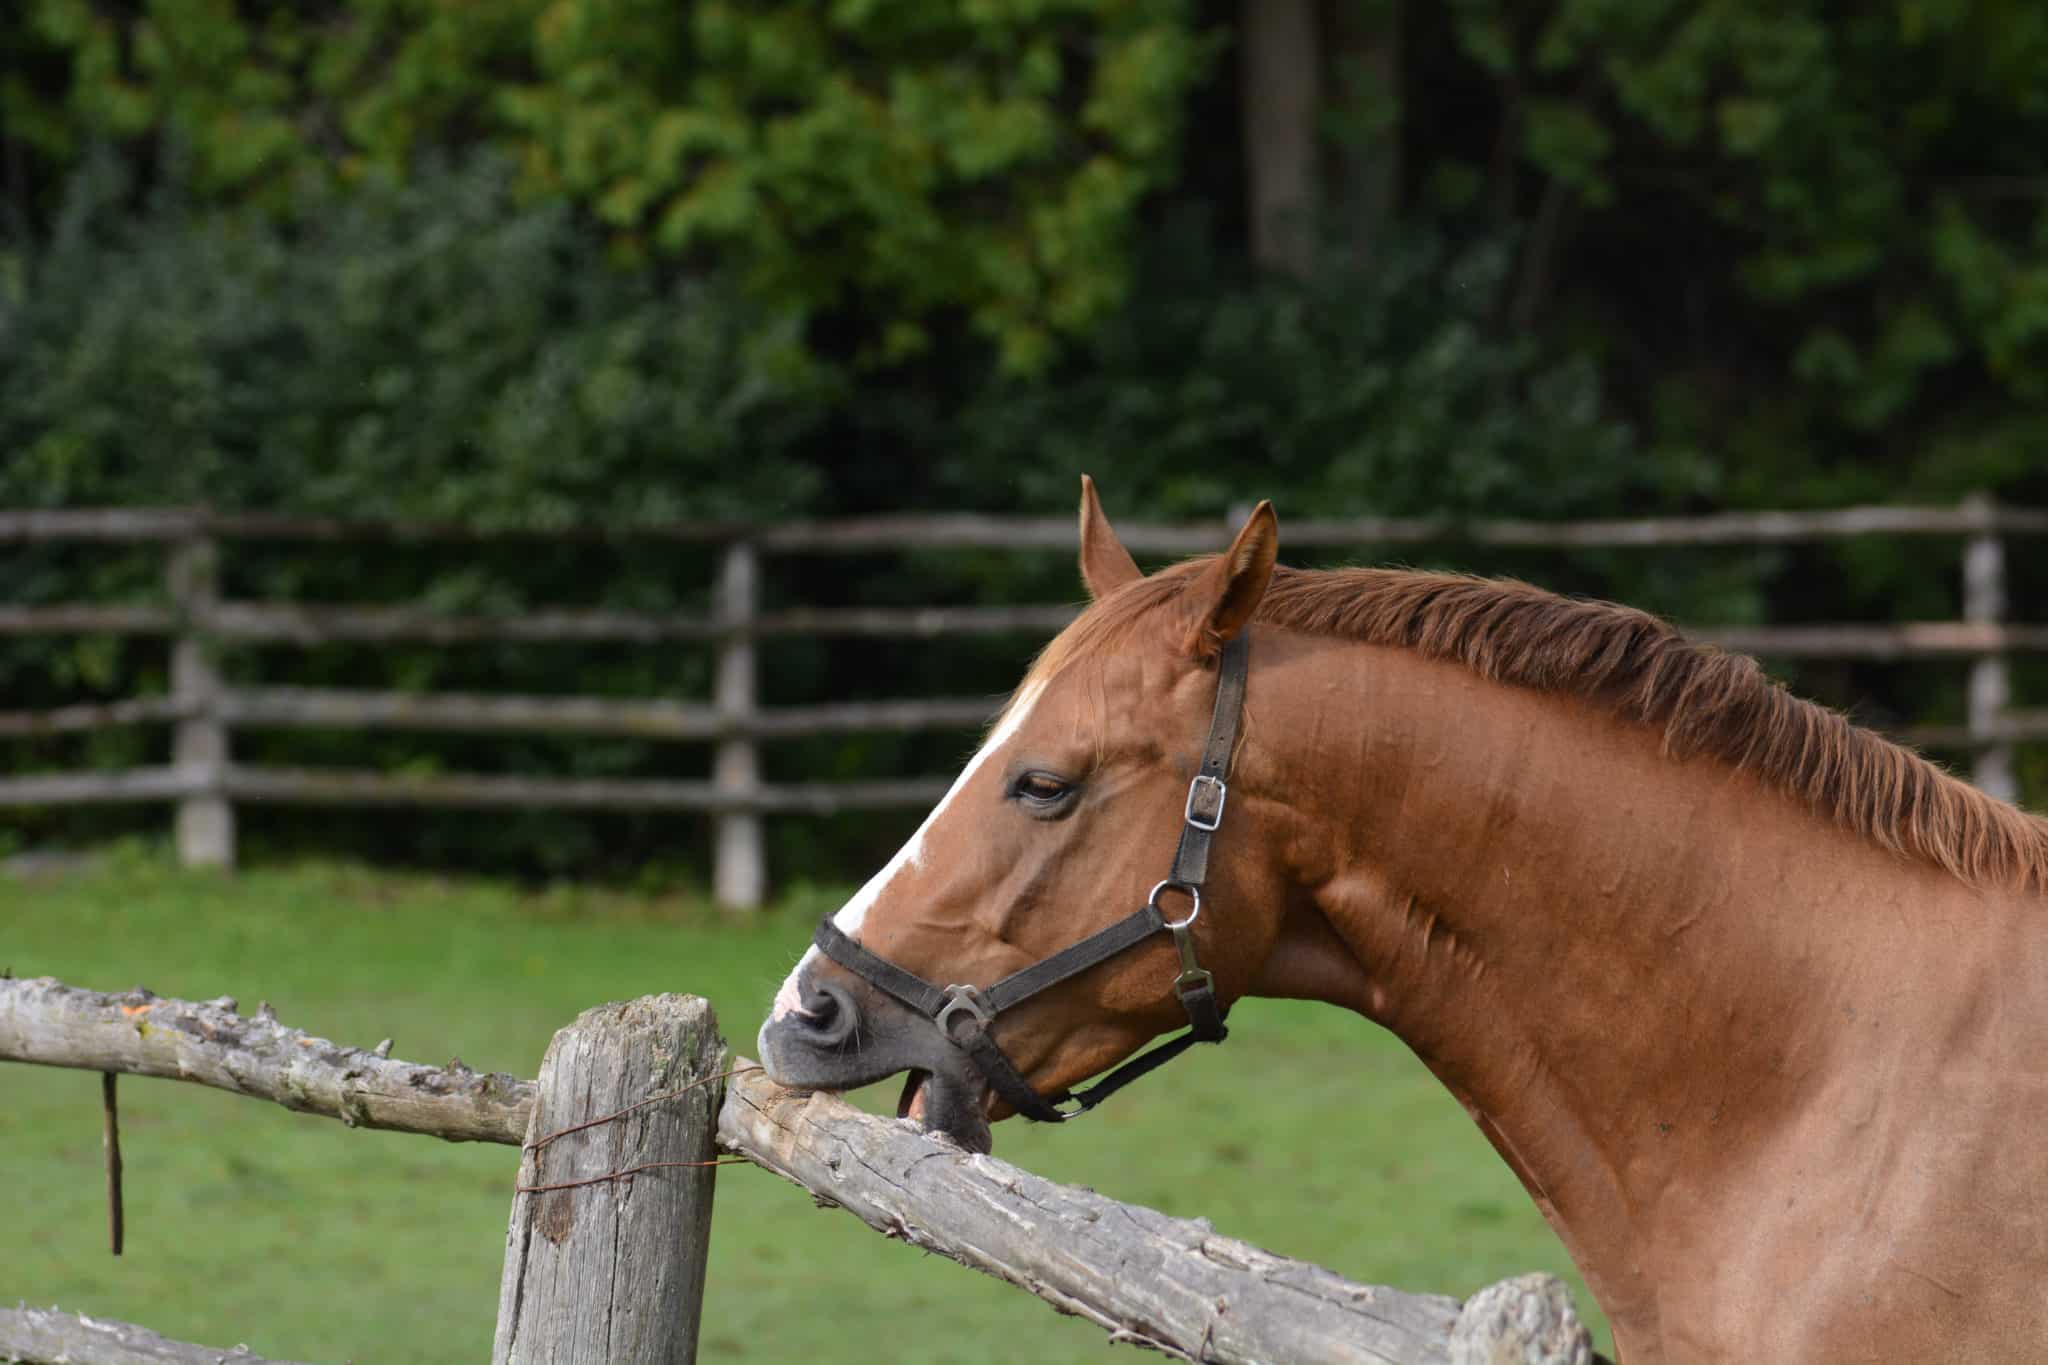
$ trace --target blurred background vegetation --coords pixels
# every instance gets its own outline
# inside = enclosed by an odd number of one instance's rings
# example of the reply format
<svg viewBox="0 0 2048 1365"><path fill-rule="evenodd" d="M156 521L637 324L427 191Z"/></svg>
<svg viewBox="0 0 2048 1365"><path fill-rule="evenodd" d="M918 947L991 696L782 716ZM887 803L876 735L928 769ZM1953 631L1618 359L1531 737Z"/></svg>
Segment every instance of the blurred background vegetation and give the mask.
<svg viewBox="0 0 2048 1365"><path fill-rule="evenodd" d="M858 0L749 4L654 0L21 0L0 14L0 506L176 505L520 525L929 510L1067 512L1088 469L1120 517L1212 517L1264 495L1288 518L1352 513L1587 516L1994 496L2048 504L2048 17L2035 0L1245 0ZM1954 616L1957 557L1941 542L1871 542L1820 549L1417 555L1714 622ZM684 547L347 550L276 546L231 555L229 594L518 610L524 604L690 607L707 598L711 560ZM695 876L703 851L666 818L249 812L244 842L542 875ZM236 677L310 683L702 697L709 683L702 649L507 647L232 655ZM1066 556L905 555L770 563L769 604L1069 599ZM706 755L637 741L473 740L324 733L251 739L251 759L601 774L691 774ZM764 654L767 702L1006 689L1031 642L957 641L914 650L790 640ZM161 688L160 642L12 641L0 652L0 692L22 707ZM8 553L8 601L112 600L156 591L159 556L68 546ZM1801 668L1794 682L1875 722L1957 717L1962 666ZM770 751L770 776L949 771L963 735L792 742ZM898 841L903 818L774 823L778 864L849 876ZM142 759L160 734L12 743L0 765ZM161 825L157 810L36 814L0 837L38 843ZM2016 615L2042 599L2040 569L2014 558Z"/></svg>

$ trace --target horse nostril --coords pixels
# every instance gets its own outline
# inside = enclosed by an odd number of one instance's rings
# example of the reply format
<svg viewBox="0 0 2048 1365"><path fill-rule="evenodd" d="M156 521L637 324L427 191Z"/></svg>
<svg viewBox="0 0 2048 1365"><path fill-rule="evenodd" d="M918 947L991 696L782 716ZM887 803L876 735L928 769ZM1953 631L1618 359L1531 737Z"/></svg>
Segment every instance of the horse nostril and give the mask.
<svg viewBox="0 0 2048 1365"><path fill-rule="evenodd" d="M807 1013L804 1024L820 1046L840 1046L855 1035L858 1021L856 1006L845 988L832 984L820 984L805 999L804 1008Z"/></svg>

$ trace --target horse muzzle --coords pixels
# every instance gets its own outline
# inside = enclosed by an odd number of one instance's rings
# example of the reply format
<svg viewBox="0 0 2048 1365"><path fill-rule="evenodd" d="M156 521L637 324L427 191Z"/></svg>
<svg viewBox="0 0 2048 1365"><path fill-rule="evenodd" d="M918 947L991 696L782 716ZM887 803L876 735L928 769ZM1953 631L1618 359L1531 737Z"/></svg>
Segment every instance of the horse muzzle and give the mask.
<svg viewBox="0 0 2048 1365"><path fill-rule="evenodd" d="M814 964L803 971L797 984L800 1004L763 1024L757 1040L761 1060L770 1078L787 1087L840 1092L871 1084L900 1073L909 1073L898 1107L899 1117L910 1117L971 1151L988 1152L992 1147L990 1090L970 1058L922 1017L863 982L852 987L814 975Z"/></svg>

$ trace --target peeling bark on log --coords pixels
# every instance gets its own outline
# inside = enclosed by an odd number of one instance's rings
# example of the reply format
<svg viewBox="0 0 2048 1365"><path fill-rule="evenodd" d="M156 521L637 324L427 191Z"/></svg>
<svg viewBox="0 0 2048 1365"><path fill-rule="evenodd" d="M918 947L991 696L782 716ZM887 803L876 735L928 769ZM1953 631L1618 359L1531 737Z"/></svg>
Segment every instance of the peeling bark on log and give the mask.
<svg viewBox="0 0 2048 1365"><path fill-rule="evenodd" d="M722 1144L846 1209L876 1230L1029 1290L1060 1311L1084 1317L1107 1330L1114 1342L1141 1345L1190 1361L1446 1365L1460 1307L1455 1299L1355 1284L1327 1271L1215 1233L1205 1220L1176 1218L1042 1179L992 1157L971 1154L908 1125L867 1115L833 1096L782 1089L757 1071L733 1075L718 1128ZM1480 1356L1484 1360L1524 1360L1523 1356ZM1528 1356L1547 1365L1565 1357Z"/></svg>
<svg viewBox="0 0 2048 1365"><path fill-rule="evenodd" d="M0 980L0 1059L192 1081L364 1127L423 1133L455 1141L520 1142L532 1105L533 1083L500 1073L479 1074L455 1061L444 1067L422 1066L331 1042L279 1024L266 1006L246 1018L227 997L204 1003L159 998L146 990L109 994L69 987L51 978Z"/></svg>
<svg viewBox="0 0 2048 1365"><path fill-rule="evenodd" d="M1450 1337L1449 1365L1595 1365L1589 1334L1576 1317L1567 1287L1553 1275L1531 1274L1507 1279L1480 1291L1465 1303Z"/></svg>
<svg viewBox="0 0 2048 1365"><path fill-rule="evenodd" d="M555 1036L544 1061L509 1224L493 1365L667 1365L695 1359L714 1187L715 1133L725 1052L709 1002L690 996L662 995L591 1009Z"/></svg>
<svg viewBox="0 0 2048 1365"><path fill-rule="evenodd" d="M0 1309L0 1360L47 1365L70 1363L97 1365L289 1365L251 1354L245 1345L223 1350L173 1341L140 1326L49 1309L24 1309Z"/></svg>

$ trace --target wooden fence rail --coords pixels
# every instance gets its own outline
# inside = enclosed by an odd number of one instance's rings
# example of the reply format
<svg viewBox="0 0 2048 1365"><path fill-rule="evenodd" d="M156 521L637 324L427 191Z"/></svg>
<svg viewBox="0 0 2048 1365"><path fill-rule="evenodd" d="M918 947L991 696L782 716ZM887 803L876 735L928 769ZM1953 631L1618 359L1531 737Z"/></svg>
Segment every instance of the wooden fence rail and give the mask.
<svg viewBox="0 0 2048 1365"><path fill-rule="evenodd" d="M0 1308L0 1359L51 1365L292 1365L288 1362L257 1356L244 1346L222 1349L169 1340L148 1328L51 1309Z"/></svg>
<svg viewBox="0 0 2048 1365"><path fill-rule="evenodd" d="M718 1146L794 1181L822 1204L844 1208L877 1230L1008 1282L1102 1327L1112 1339L1218 1365L1284 1360L1310 1365L1593 1365L1590 1341L1559 1281L1538 1275L1502 1282L1467 1301L1364 1285L1217 1233L1202 1219L1180 1219L1053 1182L827 1096L781 1089L744 1061L728 1074L707 1004L669 995L591 1010L556 1036L538 1082L390 1059L388 1042L365 1052L285 1027L266 1008L244 1017L233 1000L177 1001L140 991L105 995L45 979L0 979L0 1060L189 1080L350 1124L521 1146L493 1362L691 1360L711 1210L712 1115ZM0 1358L64 1359L31 1351L139 1330L51 1313L0 1313ZM648 1182L628 1200L618 1190L624 1179ZM162 1360L207 1359L188 1346Z"/></svg>
<svg viewBox="0 0 2048 1365"><path fill-rule="evenodd" d="M567 527L512 528L363 522L184 509L0 510L0 546L62 542L162 544L168 553L162 603L0 605L0 636L77 632L164 637L171 642L170 695L0 713L0 738L62 734L149 723L173 726L173 760L169 768L0 776L0 805L175 801L178 851L187 864L233 864L237 802L693 811L715 817L714 894L728 906L760 904L768 883L761 821L767 814L926 806L946 787L943 779L781 784L761 780L762 743L819 734L974 728L988 718L994 699L929 698L781 708L759 706L757 642L778 637L922 639L966 633L1046 637L1073 618L1072 605L763 608L759 583L763 557L952 548L1071 552L1075 532L1066 518L896 516L767 525L703 522L629 528ZM1963 619L1895 624L1826 624L1699 628L1695 637L1733 649L1783 658L1969 659L1968 713L1959 725L1923 727L1904 738L1974 753L1977 783L2003 799L2013 799L2012 744L2048 736L2042 713L2010 711L2009 653L2048 650L2048 626L2006 620L2004 537L2048 534L2048 509L2008 508L1976 496L1955 507L1886 507L1559 522L1374 518L1290 521L1287 542L1306 547L1386 547L1423 544L1564 549L1794 543L1862 535L1962 539ZM474 543L512 540L612 543L658 540L720 547L722 562L709 611L662 613L591 609L539 609L514 615L451 614L410 606L235 601L219 594L220 557L229 542ZM239 645L666 642L699 642L717 653L710 702L562 696L440 694L230 685L219 670L219 650ZM293 727L624 736L714 745L709 781L404 774L253 767L232 762L233 732ZM1139 554L1184 554L1219 549L1229 528L1209 523L1126 525L1121 538Z"/></svg>
<svg viewBox="0 0 2048 1365"><path fill-rule="evenodd" d="M154 509L0 509L0 543L94 542L119 543L170 542L207 535L230 539L348 543L475 543L518 540L605 543L648 541L713 544L748 541L768 552L817 554L915 548L1073 549L1075 527L1069 517L1022 517L967 514L897 515L776 523L705 521L614 527L562 525L484 526L474 524L365 521L182 508ZM1606 518L1550 521L1379 517L1288 520L1287 543L1315 547L1457 543L1526 548L1578 548L1797 543L1873 534L1946 537L2048 534L2048 509L2007 507L1976 496L1956 506L1872 505L1820 510L1731 512L1689 517ZM1223 538L1216 524L1129 523L1119 525L1119 537L1134 553L1179 555L1212 552Z"/></svg>
<svg viewBox="0 0 2048 1365"><path fill-rule="evenodd" d="M233 729L320 728L583 734L680 740L775 739L860 731L877 732L979 726L992 716L996 703L984 698L865 702L778 708L732 715L710 705L659 700L328 689L294 687L222 688L216 696L216 713ZM0 736L30 736L101 730L184 719L193 708L170 697L146 697L117 703L74 705L42 711L0 711Z"/></svg>

